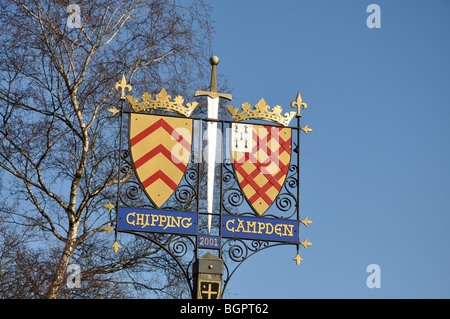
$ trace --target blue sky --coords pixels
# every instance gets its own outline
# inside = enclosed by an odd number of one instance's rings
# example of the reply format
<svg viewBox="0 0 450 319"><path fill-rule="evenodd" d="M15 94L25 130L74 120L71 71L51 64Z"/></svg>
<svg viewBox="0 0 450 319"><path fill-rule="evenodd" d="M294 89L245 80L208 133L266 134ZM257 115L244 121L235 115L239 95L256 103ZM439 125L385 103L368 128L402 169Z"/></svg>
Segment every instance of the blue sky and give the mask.
<svg viewBox="0 0 450 319"><path fill-rule="evenodd" d="M313 244L307 249L301 248L302 263L298 267L292 259L297 254L293 246L271 248L254 255L238 269L228 287L227 298L450 298L450 170L450 104L449 100L450 86L450 2L443 0L382 1L378 0L257 1L213 0L212 4L214 25L216 32L212 53L220 58L218 69L232 89L233 105L239 106L244 102L256 103L263 97L270 106L278 104L290 111L289 103L294 100L299 90L308 106L302 113L302 123L314 129L312 133L302 136L301 183L301 214L314 222L307 228L301 226L301 236ZM381 11L381 29L368 29L366 7L372 3L379 4ZM379 264L381 271L381 288L368 289L366 267L371 264Z"/></svg>

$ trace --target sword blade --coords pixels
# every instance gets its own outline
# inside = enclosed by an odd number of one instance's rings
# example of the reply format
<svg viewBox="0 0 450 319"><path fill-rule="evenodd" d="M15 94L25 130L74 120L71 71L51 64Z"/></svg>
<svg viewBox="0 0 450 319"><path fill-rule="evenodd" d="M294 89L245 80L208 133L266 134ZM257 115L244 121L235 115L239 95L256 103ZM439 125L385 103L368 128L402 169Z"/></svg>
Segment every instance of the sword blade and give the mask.
<svg viewBox="0 0 450 319"><path fill-rule="evenodd" d="M215 170L215 164L217 140L217 122L208 122L207 126L208 152L207 179L207 216L208 234L210 234L212 220L213 206L214 192ZM218 108L219 98L213 98L207 97L208 103L208 118L214 119L218 119Z"/></svg>

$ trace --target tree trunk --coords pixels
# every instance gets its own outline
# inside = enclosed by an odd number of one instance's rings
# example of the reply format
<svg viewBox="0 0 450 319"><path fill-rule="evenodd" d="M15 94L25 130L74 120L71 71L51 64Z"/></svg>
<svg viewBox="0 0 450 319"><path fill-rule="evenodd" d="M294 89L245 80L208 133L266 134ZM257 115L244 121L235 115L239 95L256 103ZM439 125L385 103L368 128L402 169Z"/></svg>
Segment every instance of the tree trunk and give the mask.
<svg viewBox="0 0 450 319"><path fill-rule="evenodd" d="M77 233L79 224L78 222L70 226L65 247L64 248L56 270L54 278L48 290L47 295L47 299L56 299L58 295L60 290L66 281L66 271L69 264L70 260L77 245Z"/></svg>

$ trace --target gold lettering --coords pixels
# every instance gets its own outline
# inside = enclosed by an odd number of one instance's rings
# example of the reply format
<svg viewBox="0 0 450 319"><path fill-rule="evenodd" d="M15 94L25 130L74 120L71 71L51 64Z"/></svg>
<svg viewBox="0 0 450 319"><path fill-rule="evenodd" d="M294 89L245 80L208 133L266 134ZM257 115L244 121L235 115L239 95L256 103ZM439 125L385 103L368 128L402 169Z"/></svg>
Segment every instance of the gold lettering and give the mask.
<svg viewBox="0 0 450 319"><path fill-rule="evenodd" d="M256 233L261 234L262 232L263 231L260 231L265 229L265 223L261 222L258 222L258 232Z"/></svg>
<svg viewBox="0 0 450 319"><path fill-rule="evenodd" d="M167 216L163 215L160 215L159 221L160 219L160 221L158 226L162 227L163 223L167 221Z"/></svg>
<svg viewBox="0 0 450 319"><path fill-rule="evenodd" d="M152 219L152 222L150 226L155 226L155 224L159 219L159 215L155 215L153 214L151 215Z"/></svg>
<svg viewBox="0 0 450 319"><path fill-rule="evenodd" d="M273 232L273 225L270 223L266 223L266 234L272 234ZM269 225L271 229L270 230L269 232Z"/></svg>
<svg viewBox="0 0 450 319"><path fill-rule="evenodd" d="M130 215L134 217L136 213L135 212L127 214L126 219L127 223L134 226L135 225L135 221L134 220L131 222L129 221L129 217Z"/></svg>
<svg viewBox="0 0 450 319"><path fill-rule="evenodd" d="M175 227L180 227L180 222L182 218L183 217L177 217L176 222L174 217L173 219L172 219L175 225L176 226L172 226L174 227L177 226Z"/></svg>
<svg viewBox="0 0 450 319"><path fill-rule="evenodd" d="M144 223L144 214L136 214L136 225L143 225Z"/></svg>
<svg viewBox="0 0 450 319"><path fill-rule="evenodd" d="M167 216L167 221L166 226L162 229L164 230L169 227L174 227L172 223L172 221L174 217L172 216Z"/></svg>
<svg viewBox="0 0 450 319"><path fill-rule="evenodd" d="M146 216L145 220L145 224L143 224L141 228L143 228L149 225L148 220L148 219L150 215L149 214L145 214L145 218Z"/></svg>
<svg viewBox="0 0 450 319"><path fill-rule="evenodd" d="M284 229L284 236L288 236L292 237L293 235L293 225L289 225L285 224L283 225ZM286 231L288 231L289 234L288 235Z"/></svg>
<svg viewBox="0 0 450 319"><path fill-rule="evenodd" d="M242 232L248 233L252 233L256 231L254 230L256 225L256 222L251 222L247 221L246 224L247 222L247 229ZM250 231L250 228L253 227L253 231Z"/></svg>
<svg viewBox="0 0 450 319"><path fill-rule="evenodd" d="M239 232L241 230L243 231L244 230L243 221L239 219L238 220L238 224L239 222L237 229L236 227L236 232Z"/></svg>
<svg viewBox="0 0 450 319"><path fill-rule="evenodd" d="M191 226L193 224L189 221L191 221L191 218L184 218L181 220L181 224L183 228L187 228ZM187 221L187 224L183 223L186 221Z"/></svg>
<svg viewBox="0 0 450 319"><path fill-rule="evenodd" d="M228 231L235 232L234 229L234 228L233 226L230 230L229 223L230 223L234 225L234 221L236 220L233 219L231 219L227 221L226 224L226 228Z"/></svg>
<svg viewBox="0 0 450 319"><path fill-rule="evenodd" d="M279 224L275 225L275 234L279 235L280 237L282 236L281 229L282 224Z"/></svg>

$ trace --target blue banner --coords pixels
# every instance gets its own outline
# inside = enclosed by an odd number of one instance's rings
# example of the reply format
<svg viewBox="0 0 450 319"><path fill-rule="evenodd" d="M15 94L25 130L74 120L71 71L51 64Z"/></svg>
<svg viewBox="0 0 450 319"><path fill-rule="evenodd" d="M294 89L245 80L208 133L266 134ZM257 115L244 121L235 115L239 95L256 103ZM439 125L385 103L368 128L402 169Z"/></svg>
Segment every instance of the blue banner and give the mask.
<svg viewBox="0 0 450 319"><path fill-rule="evenodd" d="M299 226L298 221L269 218L244 217L229 215L222 215L222 237L240 238L247 239L260 240L277 241L297 243L299 242L298 230Z"/></svg>
<svg viewBox="0 0 450 319"><path fill-rule="evenodd" d="M118 208L118 230L128 230L150 232L173 233L195 235L197 234L197 214L189 212L171 211L148 209L121 207Z"/></svg>

